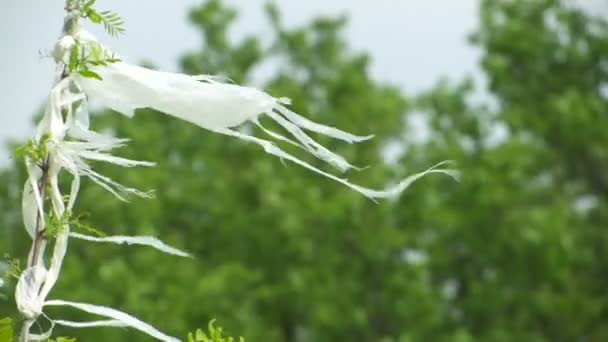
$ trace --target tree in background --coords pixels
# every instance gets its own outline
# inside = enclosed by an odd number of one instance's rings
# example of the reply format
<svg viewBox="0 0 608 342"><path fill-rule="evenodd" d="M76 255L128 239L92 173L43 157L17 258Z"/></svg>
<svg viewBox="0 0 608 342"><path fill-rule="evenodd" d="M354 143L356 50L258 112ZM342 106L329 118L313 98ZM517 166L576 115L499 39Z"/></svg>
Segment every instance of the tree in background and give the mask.
<svg viewBox="0 0 608 342"><path fill-rule="evenodd" d="M482 64L494 105L478 105L470 101L475 89L468 80L459 84L441 83L421 96L406 99L397 88L380 84L369 77L367 55L352 52L342 37L345 18L317 18L303 28L285 29L276 7L266 7L274 33L270 47L253 35L235 43L226 34L237 13L214 0L193 8L189 18L202 32L203 48L182 57L182 68L187 73L224 74L239 83L248 83L255 69L266 62L278 68L268 81L268 91L293 98L296 111L316 114L318 120L359 134L376 133L376 139L353 147L320 138L320 142L358 164L375 166L352 176L355 182L380 186L386 178L403 176L447 157L458 160L465 179L458 185L443 177L426 177L399 200L378 205L330 181L260 153L257 147L205 132L184 122L163 120L158 112L139 111L134 120L101 113L94 122L98 129L113 127L117 136L133 137L125 157L166 161L154 169L132 171L99 166L104 174L137 188L156 188L157 200L119 204L98 187L84 186L79 207L96 208L90 222L108 233L153 234L195 253L196 260L171 259L144 249L125 249L101 245L92 249L75 240L55 295L67 293L75 300L105 303L140 315L143 320L158 322L158 328L178 336L216 317L229 332L246 336L249 341L482 341L608 339L607 269L607 187L608 139L605 134L608 24L558 0L482 1L480 27L473 39L483 52ZM12 253L24 250L19 204L24 172L16 165L0 173L0 249ZM68 331L83 341L145 341L137 332L98 330ZM426 123L427 139L413 141L411 134L414 116ZM394 145L406 146L404 154L383 165L383 151ZM0 313L8 312L15 304L0 300Z"/></svg>
<svg viewBox="0 0 608 342"><path fill-rule="evenodd" d="M607 338L606 317L608 305L605 294L608 277L606 270L607 185L608 140L602 129L608 126L606 88L607 75L608 27L605 20L587 14L563 1L546 0L524 1L486 1L481 3L481 27L471 38L483 50L482 67L487 78L495 109L470 106L471 91L467 84L451 86L444 83L417 99L434 132L428 143L409 148L410 156L403 159L404 164L446 153L458 160L465 176L463 182L448 192L435 192L436 186L417 187L410 195L417 200L401 210L400 225L406 225L429 254L429 267L433 283L450 290L441 322L447 331L459 329L469 338L486 341L603 340Z"/></svg>

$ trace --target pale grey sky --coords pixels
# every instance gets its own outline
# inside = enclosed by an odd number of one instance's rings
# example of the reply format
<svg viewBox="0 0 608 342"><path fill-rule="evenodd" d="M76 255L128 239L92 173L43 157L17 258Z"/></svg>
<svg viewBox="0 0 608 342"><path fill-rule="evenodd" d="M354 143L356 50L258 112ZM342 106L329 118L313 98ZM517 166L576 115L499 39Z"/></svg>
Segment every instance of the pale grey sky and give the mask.
<svg viewBox="0 0 608 342"><path fill-rule="evenodd" d="M375 78L401 86L406 92L416 92L430 87L443 75L455 80L477 72L478 52L466 43L466 35L477 26L477 0L331 0L310 0L306 1L276 0L283 13L283 21L289 26L298 25L317 15L350 14L350 21L346 33L353 49L371 52L373 58L372 71ZM52 48L61 28L64 0L4 0L0 34L0 143L10 138L24 138L32 134L31 116L47 94L52 81L54 67L51 60L39 58L38 51ZM99 9L111 9L121 14L127 22L127 34L116 39L109 38L98 28L90 27L100 40L129 61L136 62L146 59L166 70L175 71L178 57L186 51L200 47L201 38L186 20L187 10L202 0L163 1L159 0L146 1L144 14L140 9L142 1L137 0L97 0ZM240 10L240 19L231 33L235 38L251 32L265 33L269 30L262 9L265 2L261 0L225 0ZM0 165L5 165L10 155L3 148L0 152Z"/></svg>

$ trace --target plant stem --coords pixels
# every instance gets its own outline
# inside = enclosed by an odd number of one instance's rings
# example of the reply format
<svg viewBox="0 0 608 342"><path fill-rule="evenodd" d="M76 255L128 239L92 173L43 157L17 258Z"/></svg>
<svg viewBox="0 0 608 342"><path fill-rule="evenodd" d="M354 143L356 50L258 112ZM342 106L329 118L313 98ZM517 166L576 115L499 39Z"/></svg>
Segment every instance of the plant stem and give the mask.
<svg viewBox="0 0 608 342"><path fill-rule="evenodd" d="M45 239L44 234L44 224L43 219L41 216L40 210L37 211L36 222L35 237L34 237L32 258L30 267L33 267L37 265L43 240ZM45 193L48 181L48 177L49 159L47 155L45 162L40 166L42 173L41 179L38 183L38 190L41 196L41 201L42 211L44 207Z"/></svg>

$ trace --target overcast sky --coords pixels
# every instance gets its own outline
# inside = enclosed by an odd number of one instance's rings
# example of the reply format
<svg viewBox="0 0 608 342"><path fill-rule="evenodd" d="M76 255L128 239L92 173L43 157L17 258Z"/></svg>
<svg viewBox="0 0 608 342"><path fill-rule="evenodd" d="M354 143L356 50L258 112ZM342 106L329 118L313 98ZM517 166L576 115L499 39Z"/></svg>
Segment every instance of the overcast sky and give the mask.
<svg viewBox="0 0 608 342"><path fill-rule="evenodd" d="M374 78L399 85L407 92L413 93L430 87L443 75L455 80L477 72L478 52L466 43L466 35L477 26L477 0L373 0L310 0L306 1L276 0L283 13L283 21L289 26L302 24L314 16L347 13L351 17L346 33L353 49L369 51L373 57L372 70ZM64 0L3 0L3 10L0 28L0 143L10 138L25 138L32 134L31 116L48 92L52 81L54 67L50 59L39 59L39 51L51 50L61 28ZM147 0L142 13L142 0L98 0L98 9L111 9L121 14L127 22L127 35L112 40L97 28L90 28L103 42L129 61L136 62L146 59L166 70L175 71L177 59L184 51L200 48L201 37L186 21L187 10L201 0ZM231 33L235 38L251 32L263 34L269 30L262 11L264 0L225 0L240 10L240 19ZM3 148L0 152L0 165L4 165L10 156Z"/></svg>

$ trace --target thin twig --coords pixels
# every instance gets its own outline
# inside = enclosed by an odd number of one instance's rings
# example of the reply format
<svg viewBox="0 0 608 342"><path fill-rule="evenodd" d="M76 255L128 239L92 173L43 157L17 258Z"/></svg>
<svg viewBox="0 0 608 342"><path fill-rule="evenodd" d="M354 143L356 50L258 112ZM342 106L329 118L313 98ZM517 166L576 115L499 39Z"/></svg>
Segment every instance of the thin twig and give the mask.
<svg viewBox="0 0 608 342"><path fill-rule="evenodd" d="M40 167L42 171L41 179L38 184L38 191L41 197L41 210L37 210L36 221L36 226L34 239L33 246L33 250L31 264L30 266L33 267L37 265L39 258L41 246L44 239L44 222L40 212L44 210L44 206L45 194L48 181L49 157L47 156L45 161Z"/></svg>

